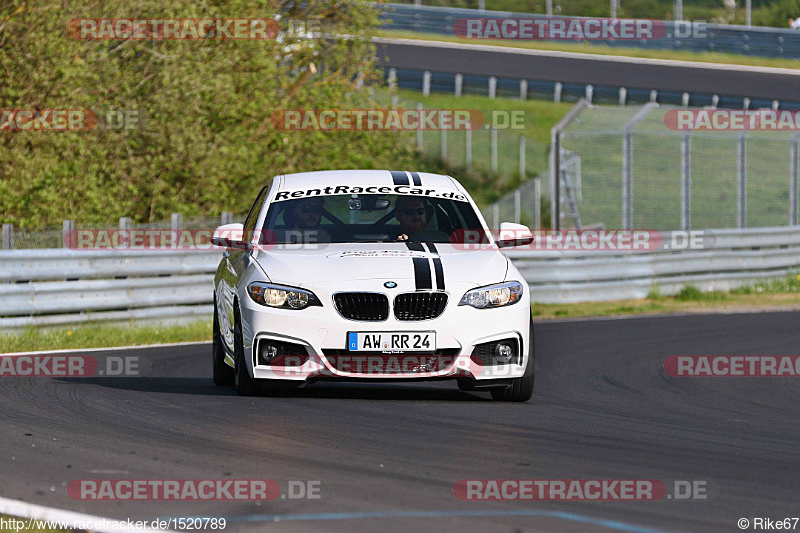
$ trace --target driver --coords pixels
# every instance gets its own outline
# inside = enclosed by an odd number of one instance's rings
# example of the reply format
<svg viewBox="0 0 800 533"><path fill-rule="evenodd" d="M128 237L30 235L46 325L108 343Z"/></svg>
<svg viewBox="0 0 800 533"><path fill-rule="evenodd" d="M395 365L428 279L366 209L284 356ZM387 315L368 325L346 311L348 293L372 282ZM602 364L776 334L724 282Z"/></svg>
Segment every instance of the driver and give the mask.
<svg viewBox="0 0 800 533"><path fill-rule="evenodd" d="M396 202L394 215L400 224L400 233L398 240L404 241L409 239L409 236L418 231L424 230L428 223L428 213L430 208L426 200L422 198L411 196L400 196Z"/></svg>
<svg viewBox="0 0 800 533"><path fill-rule="evenodd" d="M297 230L313 230L319 228L324 207L324 199L320 197L313 197L294 201L288 209L289 219L292 223L292 229Z"/></svg>
<svg viewBox="0 0 800 533"><path fill-rule="evenodd" d="M284 219L290 226L290 231L296 234L299 238L301 242L330 242L330 237L325 230L320 228L321 221L324 210L324 199L320 197L313 197L293 201L286 209Z"/></svg>

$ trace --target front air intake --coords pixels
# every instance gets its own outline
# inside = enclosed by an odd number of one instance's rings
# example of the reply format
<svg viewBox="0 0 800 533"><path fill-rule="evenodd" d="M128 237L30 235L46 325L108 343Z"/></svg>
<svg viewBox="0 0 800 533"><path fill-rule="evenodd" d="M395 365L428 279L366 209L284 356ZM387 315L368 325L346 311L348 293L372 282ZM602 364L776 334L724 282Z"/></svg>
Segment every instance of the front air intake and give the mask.
<svg viewBox="0 0 800 533"><path fill-rule="evenodd" d="M428 320L436 318L442 314L447 304L448 298L447 293L437 292L417 292L413 293L407 293L398 295L395 299L394 304L394 314L397 320L404 321L413 321Z"/></svg>
<svg viewBox="0 0 800 533"><path fill-rule="evenodd" d="M389 310L389 304L387 296L379 293L355 292L347 292L334 294L334 303L336 308L340 315L349 320L364 321L383 321L388 318Z"/></svg>

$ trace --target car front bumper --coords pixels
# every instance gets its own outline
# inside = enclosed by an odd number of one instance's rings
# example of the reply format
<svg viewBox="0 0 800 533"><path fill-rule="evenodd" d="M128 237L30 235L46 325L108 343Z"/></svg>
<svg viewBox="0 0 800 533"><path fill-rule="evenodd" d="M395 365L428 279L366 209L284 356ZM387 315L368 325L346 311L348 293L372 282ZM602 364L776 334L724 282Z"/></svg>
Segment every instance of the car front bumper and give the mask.
<svg viewBox="0 0 800 533"><path fill-rule="evenodd" d="M354 379L432 380L451 378L469 378L477 381L506 379L522 377L527 364L530 338L530 305L527 287L522 299L513 305L492 309L477 309L457 304L464 292L449 293L449 301L445 310L437 319L416 321L398 321L391 312L386 320L373 322L349 320L339 314L332 302L332 293L321 293L321 289L313 289L323 303L323 307L310 307L302 310L276 309L257 304L245 295L240 295L245 358L253 378L304 381L323 379ZM416 332L436 331L437 352L415 353L348 352L347 340L349 332ZM483 365L472 356L476 345L505 339L517 339L520 358L509 364ZM254 353L259 343L268 340L300 345L305 353L295 354L303 357L285 358L282 365L258 365ZM357 287L347 287L348 291L364 290Z"/></svg>

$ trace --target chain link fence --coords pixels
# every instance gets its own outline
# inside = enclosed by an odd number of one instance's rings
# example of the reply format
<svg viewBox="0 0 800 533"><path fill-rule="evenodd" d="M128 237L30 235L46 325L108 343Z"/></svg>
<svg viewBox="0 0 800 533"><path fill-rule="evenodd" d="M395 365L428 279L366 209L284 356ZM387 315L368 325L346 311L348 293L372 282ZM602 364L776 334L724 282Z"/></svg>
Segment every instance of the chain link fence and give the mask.
<svg viewBox="0 0 800 533"><path fill-rule="evenodd" d="M447 130L421 129L407 133L416 136L416 146L428 156L441 159L453 166L479 170L496 174L500 186L512 180L524 181L545 171L546 162L542 156L548 152L546 144L521 134L517 129L492 126L490 116L482 112L484 125L475 129L453 129ZM389 99L383 95L376 95L376 101L388 108L426 110L420 102L395 96Z"/></svg>
<svg viewBox="0 0 800 533"><path fill-rule="evenodd" d="M23 228L17 228L10 224L2 224L2 242L0 249L51 249L68 247L64 237L70 232L76 230L207 230L212 231L220 225L233 222L243 223L247 213L235 214L227 212L217 216L206 216L184 217L180 214L173 214L170 219L145 223L131 223L130 218L123 217L116 223L101 224L82 223L78 221L65 220L61 227Z"/></svg>
<svg viewBox="0 0 800 533"><path fill-rule="evenodd" d="M564 228L598 227L631 229L642 228L657 230L768 227L796 225L798 221L798 135L796 131L677 131L666 127L665 116L676 107L649 104L641 107L621 106L592 107L584 104L568 123L554 129L553 146L557 172L551 172L552 188L558 190L553 225Z"/></svg>
<svg viewBox="0 0 800 533"><path fill-rule="evenodd" d="M538 228L542 227L542 205L551 206L550 226L554 228L604 228L670 230L770 227L798 225L798 132L675 131L666 126L665 115L676 107L649 104L644 106L591 106L582 100L553 131L549 187L540 178L528 179L542 170L526 164L543 147L510 130L483 129L462 131L433 130L416 132L419 145L428 155L495 172L504 180L523 178L520 186L492 204L480 207L489 226L497 229L499 222L512 221ZM125 217L116 224L89 224L67 221L60 227L18 229L4 223L2 234L2 249L62 248L67 231L79 229L210 229L227 222L244 220L245 214L185 217L176 214L169 220L133 224ZM416 102L394 102L394 107L416 108Z"/></svg>
<svg viewBox="0 0 800 533"><path fill-rule="evenodd" d="M514 222L538 229L542 227L542 177L537 177L524 182L516 189L508 193L492 204L482 208L482 213L487 223L491 229L499 229L501 222Z"/></svg>

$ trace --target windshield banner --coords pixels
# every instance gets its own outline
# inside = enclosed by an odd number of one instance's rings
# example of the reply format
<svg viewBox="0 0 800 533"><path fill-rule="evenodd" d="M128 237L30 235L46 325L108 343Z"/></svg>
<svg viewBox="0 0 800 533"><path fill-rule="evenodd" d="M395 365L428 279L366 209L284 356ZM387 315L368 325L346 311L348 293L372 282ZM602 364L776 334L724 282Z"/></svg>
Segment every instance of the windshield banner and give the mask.
<svg viewBox="0 0 800 533"><path fill-rule="evenodd" d="M358 194L387 194L421 196L448 199L464 202L468 202L467 197L457 191L417 187L409 185L364 186L340 185L334 185L318 188L279 191L271 202L278 202L282 201L323 196Z"/></svg>

